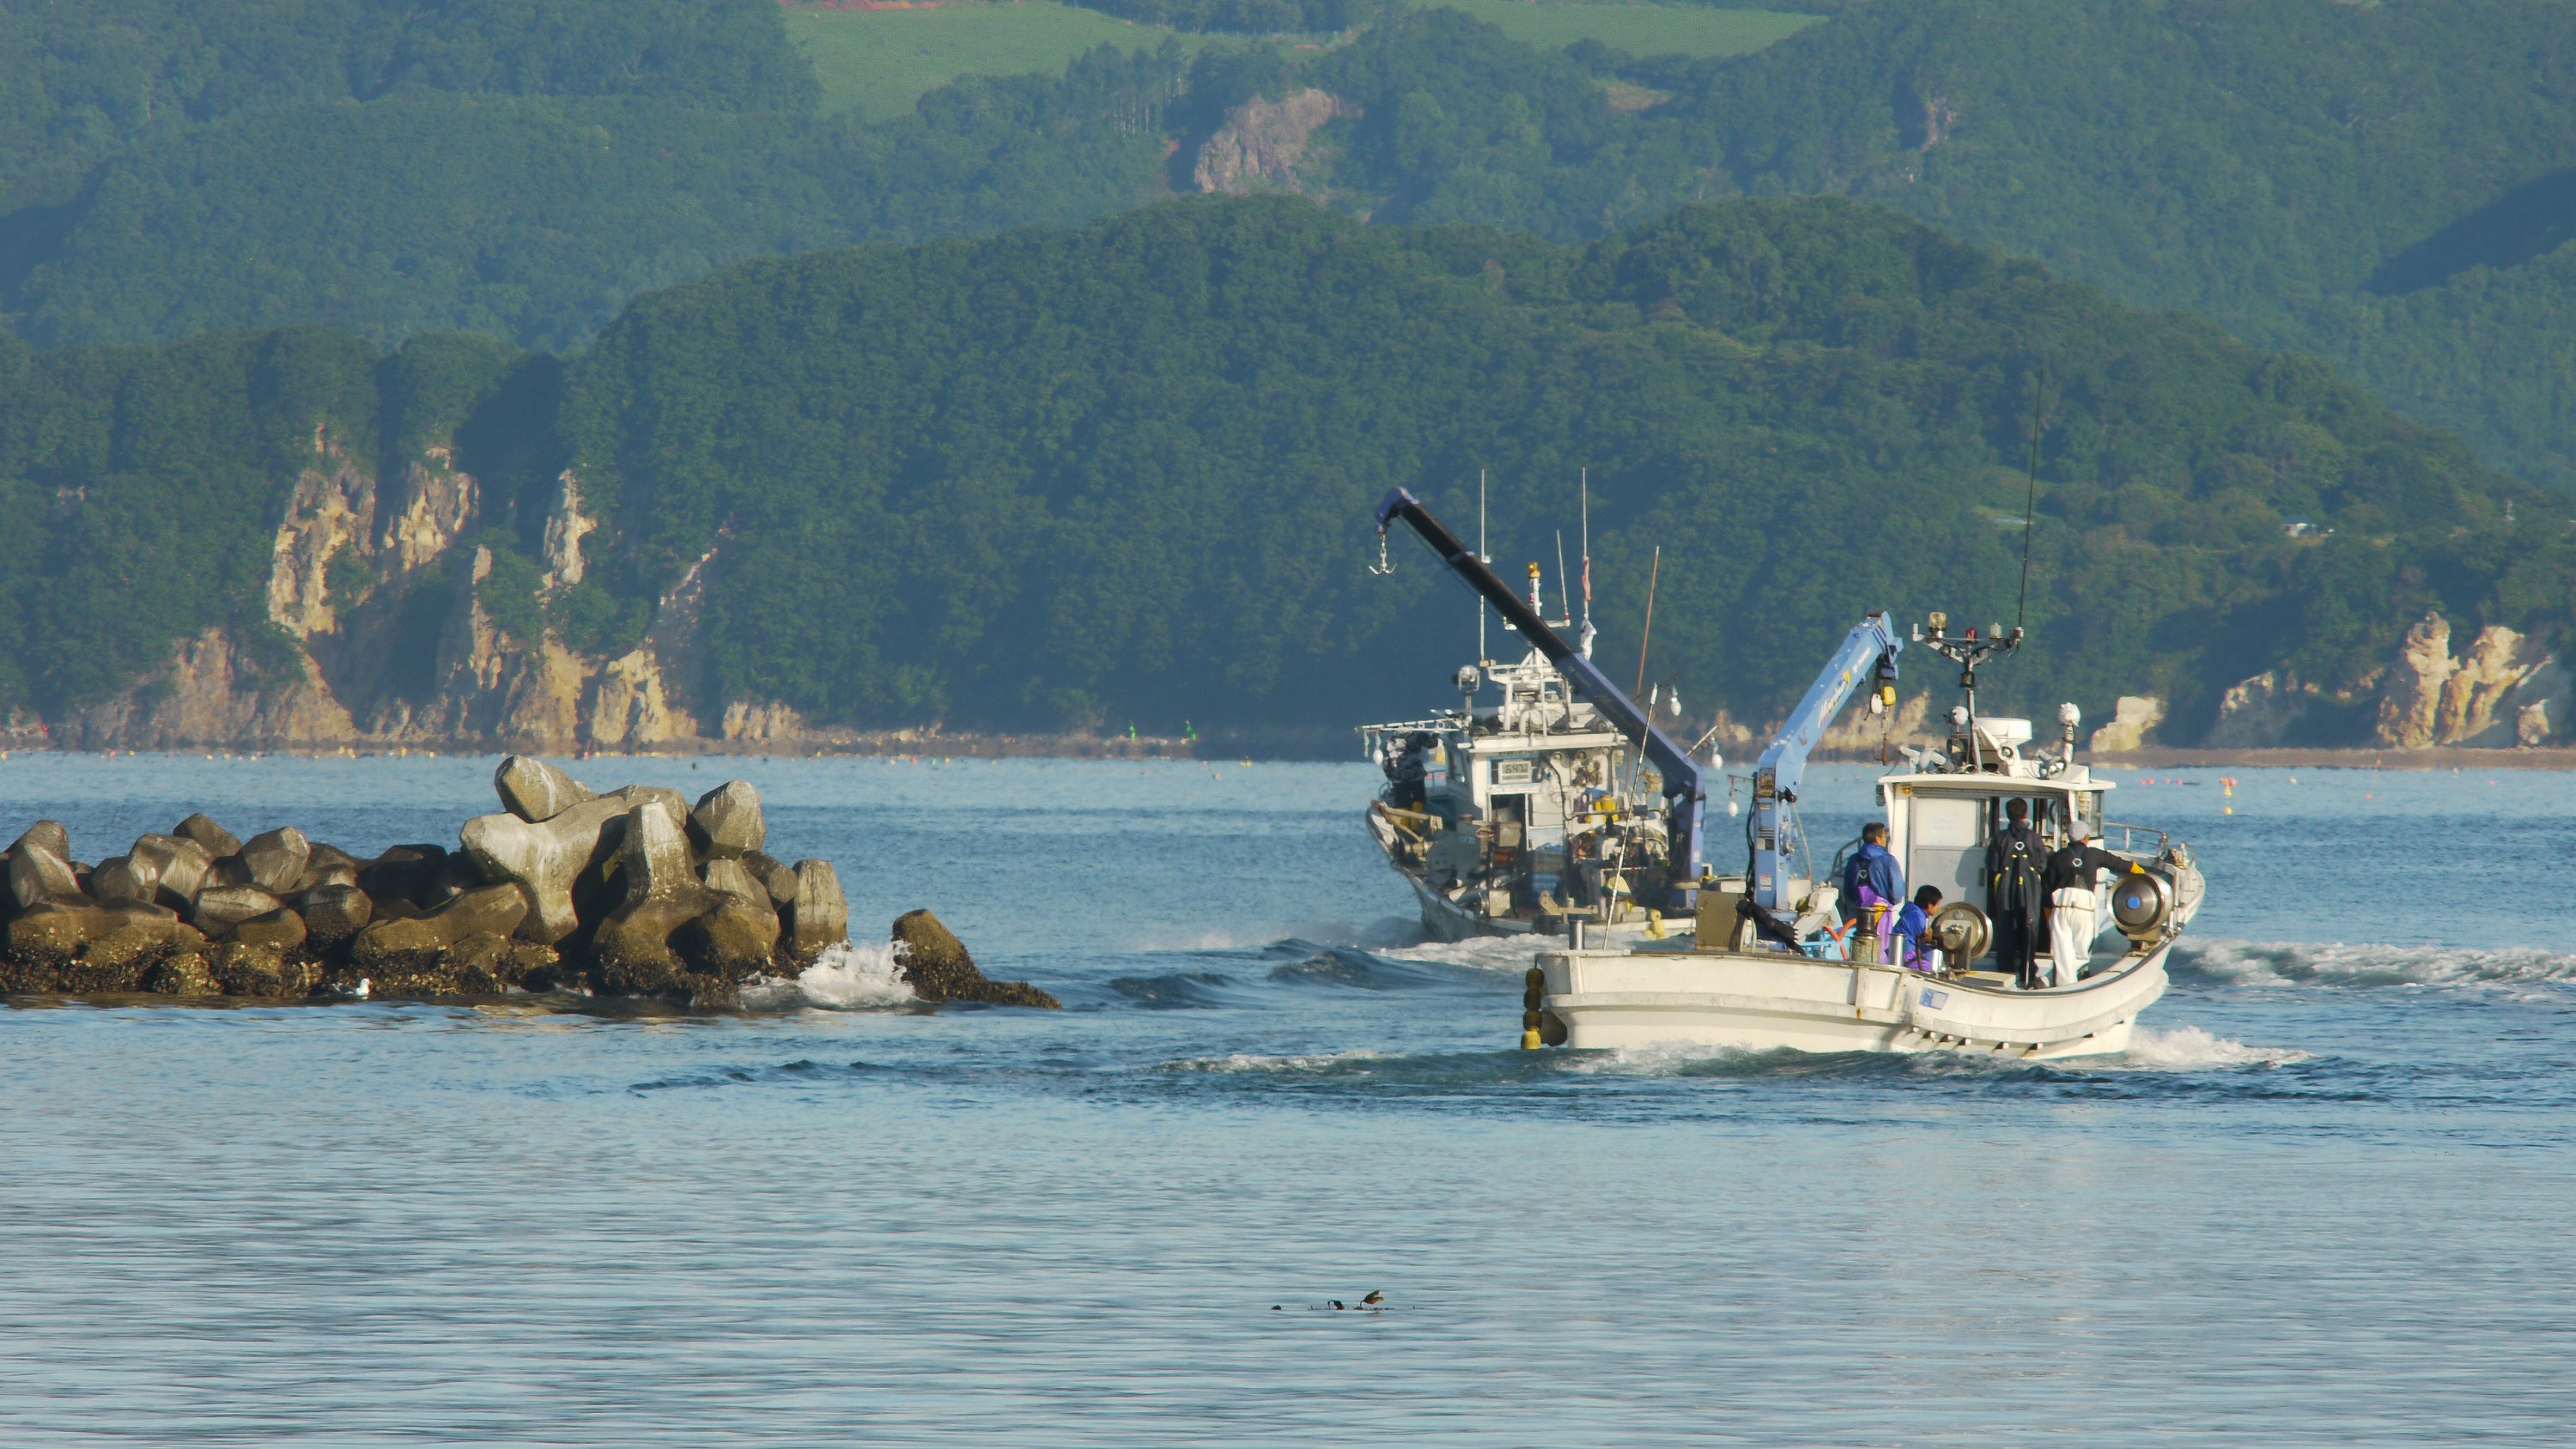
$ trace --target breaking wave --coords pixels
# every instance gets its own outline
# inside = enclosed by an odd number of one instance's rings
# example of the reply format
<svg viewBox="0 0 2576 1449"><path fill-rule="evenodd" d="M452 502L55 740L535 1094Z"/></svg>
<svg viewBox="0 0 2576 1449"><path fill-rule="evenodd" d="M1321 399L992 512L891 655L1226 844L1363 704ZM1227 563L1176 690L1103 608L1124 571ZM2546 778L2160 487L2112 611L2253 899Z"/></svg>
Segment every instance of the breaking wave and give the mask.
<svg viewBox="0 0 2576 1449"><path fill-rule="evenodd" d="M2216 1036L2196 1025L2160 1030L2134 1027L2128 1050L2117 1064L2133 1068L2180 1071L2244 1067L2272 1067L2310 1060L2310 1054L2299 1049L2253 1047L2232 1039Z"/></svg>
<svg viewBox="0 0 2576 1449"><path fill-rule="evenodd" d="M1160 1064L1163 1071L1191 1073L1248 1073L1345 1071L1370 1064L1406 1060L1399 1055L1362 1047L1332 1053L1298 1054L1234 1053L1219 1057L1177 1059Z"/></svg>
<svg viewBox="0 0 2576 1449"><path fill-rule="evenodd" d="M860 945L846 942L828 948L816 962L792 979L760 977L745 985L741 992L745 1006L757 1010L781 1010L805 1007L838 1010L880 1009L903 1005L916 998L902 974L894 943Z"/></svg>
<svg viewBox="0 0 2576 1449"><path fill-rule="evenodd" d="M2174 967L2216 983L2245 985L2432 986L2576 982L2576 956L2529 947L2476 948L2212 941L2176 947Z"/></svg>

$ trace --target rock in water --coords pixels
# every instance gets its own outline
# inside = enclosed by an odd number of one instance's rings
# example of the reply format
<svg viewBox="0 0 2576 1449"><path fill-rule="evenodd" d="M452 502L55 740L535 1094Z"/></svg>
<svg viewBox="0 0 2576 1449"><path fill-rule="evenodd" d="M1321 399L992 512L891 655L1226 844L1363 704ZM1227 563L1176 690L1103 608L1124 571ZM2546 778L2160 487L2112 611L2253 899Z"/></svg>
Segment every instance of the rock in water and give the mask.
<svg viewBox="0 0 2576 1449"><path fill-rule="evenodd" d="M145 975L142 984L146 990L166 995L185 997L214 995L219 991L208 969L205 955L195 951L179 951L166 956Z"/></svg>
<svg viewBox="0 0 2576 1449"><path fill-rule="evenodd" d="M520 938L551 946L574 934L582 925L572 891L577 878L623 839L610 840L606 827L612 822L622 823L631 807L615 797L596 797L571 806L538 824L511 814L482 815L467 822L460 834L465 853L492 879L515 882L525 890L533 906L518 931Z"/></svg>
<svg viewBox="0 0 2576 1449"><path fill-rule="evenodd" d="M362 968L398 967L441 952L473 934L488 934L505 937L511 934L528 912L529 902L519 885L504 883L467 891L418 914L376 919L357 933L351 959Z"/></svg>
<svg viewBox="0 0 2576 1449"><path fill-rule="evenodd" d="M327 885L304 892L291 903L306 925L309 945L315 950L330 951L351 940L373 920L372 902L363 891L354 886Z"/></svg>
<svg viewBox="0 0 2576 1449"><path fill-rule="evenodd" d="M707 855L719 859L735 859L766 844L765 823L757 790L746 781L729 781L702 796L689 816L691 837Z"/></svg>
<svg viewBox="0 0 2576 1449"><path fill-rule="evenodd" d="M847 902L834 869L829 862L811 859L798 862L791 873L793 889L787 936L789 956L800 969L811 964L822 951L847 939Z"/></svg>
<svg viewBox="0 0 2576 1449"><path fill-rule="evenodd" d="M673 931L717 905L716 896L694 874L687 839L677 814L661 801L648 799L631 807L622 846L622 871L629 885L626 900L601 923L593 943L603 982L619 994L663 995L675 989L682 966L668 943Z"/></svg>
<svg viewBox="0 0 2576 1449"><path fill-rule="evenodd" d="M208 973L227 996L273 998L302 997L314 985L309 968L290 962L274 948L230 940L215 947L207 964Z"/></svg>
<svg viewBox="0 0 2576 1449"><path fill-rule="evenodd" d="M753 877L768 890L774 907L783 913L791 909L796 899L797 879L795 871L759 850L745 851L741 861Z"/></svg>
<svg viewBox="0 0 2576 1449"><path fill-rule="evenodd" d="M597 798L594 792L561 770L541 760L514 755L504 759L494 777L495 790L508 813L530 823L547 822L573 806Z"/></svg>
<svg viewBox="0 0 2576 1449"><path fill-rule="evenodd" d="M765 886L758 884L739 860L718 859L707 862L703 883L717 896L717 905L689 923L679 935L684 955L704 972L737 978L755 973L770 964L780 933L780 923Z"/></svg>
<svg viewBox="0 0 2576 1449"><path fill-rule="evenodd" d="M19 837L9 848L8 853L13 856L22 848L32 844L43 849L58 859L67 862L71 859L71 848L67 829L58 822L47 819L40 819Z"/></svg>
<svg viewBox="0 0 2576 1449"><path fill-rule="evenodd" d="M79 901L85 899L78 880L67 860L36 837L38 832L32 829L9 850L8 877L9 894L19 909L27 910L49 901Z"/></svg>
<svg viewBox="0 0 2576 1449"><path fill-rule="evenodd" d="M422 907L432 906L444 898L440 891L448 853L444 847L434 844L393 846L360 868L358 884L381 910L388 902L403 901Z"/></svg>
<svg viewBox="0 0 2576 1449"><path fill-rule="evenodd" d="M305 922L294 910L282 908L242 921L233 928L232 939L247 944L267 947L290 955L306 945L308 931Z"/></svg>
<svg viewBox="0 0 2576 1449"><path fill-rule="evenodd" d="M256 886L211 886L199 893L191 922L210 939L223 939L240 923L280 910L284 904L278 897Z"/></svg>
<svg viewBox="0 0 2576 1449"><path fill-rule="evenodd" d="M302 833L291 826L257 835L240 849L239 856L250 885L279 896L293 892L304 875L310 854L310 843Z"/></svg>
<svg viewBox="0 0 2576 1449"><path fill-rule="evenodd" d="M156 901L159 888L159 872L156 864L148 857L117 856L101 862L92 872L91 893L103 904L121 902L148 904Z"/></svg>
<svg viewBox="0 0 2576 1449"><path fill-rule="evenodd" d="M997 982L983 976L960 941L927 909L912 911L894 920L891 939L897 944L903 973L917 995L926 1001L972 1001L1058 1009L1062 1005L1054 996L1025 982Z"/></svg>
<svg viewBox="0 0 2576 1449"><path fill-rule="evenodd" d="M208 884L214 858L204 845L195 840L177 835L146 834L137 838L128 858L139 867L148 863L157 875L157 903L182 911L190 910L198 893Z"/></svg>
<svg viewBox="0 0 2576 1449"><path fill-rule="evenodd" d="M177 836L192 840L204 847L210 857L217 858L235 855L243 848L240 840L203 813L194 813L178 824L171 833Z"/></svg>

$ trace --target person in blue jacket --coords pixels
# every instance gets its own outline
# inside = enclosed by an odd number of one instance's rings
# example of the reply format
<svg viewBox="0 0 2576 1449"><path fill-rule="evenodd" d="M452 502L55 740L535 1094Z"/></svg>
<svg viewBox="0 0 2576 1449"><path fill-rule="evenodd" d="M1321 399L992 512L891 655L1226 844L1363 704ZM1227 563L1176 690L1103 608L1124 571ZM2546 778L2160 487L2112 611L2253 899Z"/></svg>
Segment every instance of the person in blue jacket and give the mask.
<svg viewBox="0 0 2576 1449"><path fill-rule="evenodd" d="M1893 962L1894 936L1890 929L1891 919L1904 896L1903 874L1893 854L1885 847L1889 832L1883 822L1871 822L1863 827L1861 847L1846 861L1841 886L1843 898L1853 909L1860 933L1871 937L1876 945L1870 957L1883 963Z"/></svg>
<svg viewBox="0 0 2576 1449"><path fill-rule="evenodd" d="M1929 970L1924 939L1931 915L1942 904L1943 894L1937 887L1928 884L1918 888L1913 899L1897 915L1893 933L1900 944L1898 963L1916 970Z"/></svg>

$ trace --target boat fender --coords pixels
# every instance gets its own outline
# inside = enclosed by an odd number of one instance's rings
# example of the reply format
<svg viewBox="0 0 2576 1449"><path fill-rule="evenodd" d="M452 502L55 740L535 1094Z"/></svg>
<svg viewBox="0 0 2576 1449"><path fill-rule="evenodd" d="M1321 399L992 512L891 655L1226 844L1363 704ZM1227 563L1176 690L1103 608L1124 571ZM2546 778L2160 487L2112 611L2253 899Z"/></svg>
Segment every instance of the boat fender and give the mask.
<svg viewBox="0 0 2576 1449"><path fill-rule="evenodd" d="M1531 967L1525 976L1523 1027L1520 1047L1524 1050L1537 1050L1542 1044L1540 1005L1544 998L1545 976L1541 968Z"/></svg>

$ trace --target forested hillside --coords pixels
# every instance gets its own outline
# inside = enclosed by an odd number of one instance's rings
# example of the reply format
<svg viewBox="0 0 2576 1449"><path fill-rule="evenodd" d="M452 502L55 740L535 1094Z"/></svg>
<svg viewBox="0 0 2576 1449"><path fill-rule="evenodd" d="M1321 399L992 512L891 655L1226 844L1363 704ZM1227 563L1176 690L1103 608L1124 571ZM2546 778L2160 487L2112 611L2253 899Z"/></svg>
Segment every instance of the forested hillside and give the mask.
<svg viewBox="0 0 2576 1449"><path fill-rule="evenodd" d="M1480 468L1494 479L1497 556L1548 562L1588 467L1608 657L1633 659L1649 550L1663 547L1654 674L1677 674L1695 714L1775 715L1863 607L2012 620L2032 389L2049 372L2030 616L2037 644L1996 677L2004 698L2043 706L2070 694L2099 718L2117 693L2154 691L2176 702L2176 735L2205 728L2228 684L2276 668L2322 690L2313 730L2368 735L2371 689L2410 623L2435 606L2463 625L2564 626L2576 564L2563 513L2303 358L2261 355L2186 317L2140 312L1878 209L1830 199L1697 206L1577 248L1479 227L1368 227L1294 197L1172 202L1077 229L760 261L638 300L587 351L564 362L428 336L381 360L351 337L303 331L135 349L9 354L0 368L0 476L12 480L10 702L66 721L209 627L232 635L241 678L303 679L307 653L360 732L466 728L475 711L437 692L524 677L576 743L609 682L626 732L639 679L668 716L862 723L1005 727L1316 727L1438 703L1473 636L1465 596L1418 548L1400 541L1393 578L1371 577L1370 504L1400 483L1464 520ZM114 718L150 714L150 685Z"/></svg>
<svg viewBox="0 0 2576 1449"><path fill-rule="evenodd" d="M769 0L248 0L198 6L170 0L0 0L0 308L17 334L44 345L178 339L213 328L321 322L386 344L420 330L469 328L552 349L584 339L636 291L700 275L745 255L803 250L869 237L905 238L1077 221L1160 195L1162 142L1145 124L1180 62L1099 52L1063 76L964 81L927 99L917 113L876 127L816 113L817 86Z"/></svg>

